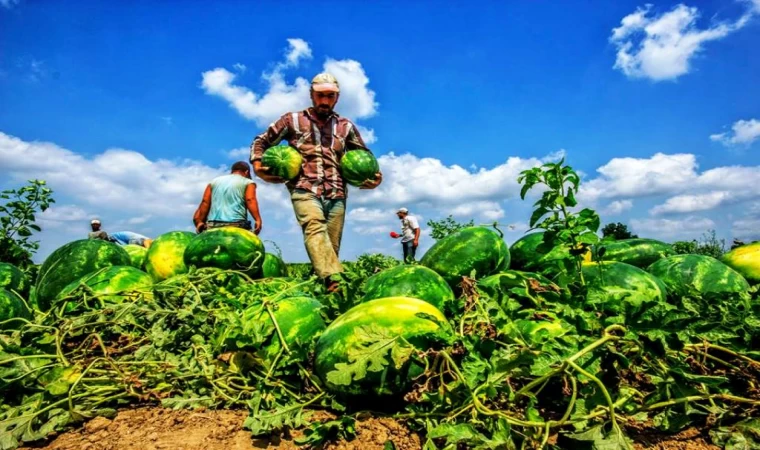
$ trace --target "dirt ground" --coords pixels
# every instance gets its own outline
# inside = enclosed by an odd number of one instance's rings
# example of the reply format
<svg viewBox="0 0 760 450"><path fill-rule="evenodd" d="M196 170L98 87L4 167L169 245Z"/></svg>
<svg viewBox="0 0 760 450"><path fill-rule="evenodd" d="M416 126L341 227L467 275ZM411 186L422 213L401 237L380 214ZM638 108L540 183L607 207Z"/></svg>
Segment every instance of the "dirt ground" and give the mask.
<svg viewBox="0 0 760 450"><path fill-rule="evenodd" d="M176 411L160 408L146 407L120 411L114 419L96 418L79 428L60 435L48 442L37 446L21 448L25 450L37 449L54 450L262 450L294 450L300 448L293 443L292 438L300 436L298 431L293 432L293 436L287 439L265 440L254 440L242 426L248 411L192 411L184 410ZM353 441L342 441L328 444L323 450L384 450L386 442L391 441L397 450L421 450L423 441L420 436L394 420L385 418L371 418L356 422L357 436ZM665 439L656 435L640 435L635 437L637 450L649 449L660 450L720 450L710 443L708 438L695 429L690 429Z"/></svg>

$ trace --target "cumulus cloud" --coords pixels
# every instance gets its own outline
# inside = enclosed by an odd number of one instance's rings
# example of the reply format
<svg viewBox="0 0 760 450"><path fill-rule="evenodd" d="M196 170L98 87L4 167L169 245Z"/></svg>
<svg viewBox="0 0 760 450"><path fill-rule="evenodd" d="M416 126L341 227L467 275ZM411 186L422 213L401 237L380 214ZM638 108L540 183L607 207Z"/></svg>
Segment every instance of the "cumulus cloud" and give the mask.
<svg viewBox="0 0 760 450"><path fill-rule="evenodd" d="M303 60L312 58L312 49L306 41L296 38L288 39L289 48L285 51L284 60L275 64L271 71L262 73L262 77L267 85L267 92L258 94L249 88L235 83L237 75L224 68L219 67L202 73L201 87L206 94L219 97L227 101L231 107L246 119L254 121L261 127L267 126L286 112L300 110L310 106L309 89L310 82L302 77L298 77L290 84L285 79L284 70L298 67ZM360 62L351 59L339 60L327 58L322 69L332 72L341 85L341 96L336 108L337 112L353 120L371 117L376 113L378 104L375 100L375 92L368 88L369 80ZM375 138L373 130L363 129L368 142L374 142Z"/></svg>
<svg viewBox="0 0 760 450"><path fill-rule="evenodd" d="M731 132L727 132L710 135L710 139L713 141L719 142L725 146L730 147L740 145L750 145L760 138L760 120L754 119L748 120L739 120L732 125Z"/></svg>
<svg viewBox="0 0 760 450"><path fill-rule="evenodd" d="M669 198L666 202L651 209L650 214L657 215L672 213L686 213L710 210L735 198L730 192L724 191L715 191L703 194L687 195L680 195Z"/></svg>
<svg viewBox="0 0 760 450"><path fill-rule="evenodd" d="M682 219L635 219L631 220L631 226L634 232L640 235L649 236L660 238L671 238L675 237L684 238L701 234L706 230L715 227L715 223L712 219L701 217L690 216Z"/></svg>
<svg viewBox="0 0 760 450"><path fill-rule="evenodd" d="M603 214L616 215L633 208L633 201L626 199L622 200L616 200L609 203L603 210Z"/></svg>
<svg viewBox="0 0 760 450"><path fill-rule="evenodd" d="M240 147L235 149L229 150L224 153L227 158L231 160L240 160L249 161L250 153L250 147Z"/></svg>
<svg viewBox="0 0 760 450"><path fill-rule="evenodd" d="M481 218L485 220L497 220L504 217L505 213L501 206L496 201L475 201L461 204L448 211L454 216L470 218L473 217Z"/></svg>
<svg viewBox="0 0 760 450"><path fill-rule="evenodd" d="M392 152L377 158L383 173L383 182L379 187L371 191L365 191L353 201L365 205L369 204L393 207L402 204L408 205L419 204L435 205L449 210L469 202L480 201L499 201L518 196L520 187L517 181L520 171L542 164L542 160L537 158L528 158L510 157L503 163L491 168L482 168L476 171L470 171L458 165L446 165L437 158L421 158L409 153L398 155ZM491 211L498 211L492 207Z"/></svg>
<svg viewBox="0 0 760 450"><path fill-rule="evenodd" d="M630 197L638 197L650 195L671 193L680 189L697 178L697 166L696 157L692 154L669 154L657 153L650 158L632 158L628 157L614 158L596 170L601 175L582 184L580 197L585 201L595 201L601 198Z"/></svg>
<svg viewBox="0 0 760 450"><path fill-rule="evenodd" d="M226 172L227 168L220 167L214 168L193 160L170 161L161 159L152 161L137 151L121 149L108 149L91 157L87 157L49 142L28 142L7 134L0 132L0 175L21 181L33 178L45 179L56 193L67 195L77 200L80 208L87 207L89 211L108 210L117 210L122 213L133 213L158 217L183 217L188 221L199 202L206 185L214 177ZM259 201L272 206L279 207L287 203L285 192L272 185L259 183Z"/></svg>
<svg viewBox="0 0 760 450"><path fill-rule="evenodd" d="M706 43L724 38L747 24L753 15L759 13L758 0L754 0L742 16L733 22L715 22L704 28L698 27L697 22L700 16L698 8L679 4L669 11L658 15L652 11L652 5L648 4L623 18L619 27L614 28L609 39L617 48L616 61L613 67L631 78L647 78L654 81L671 80L689 73L693 59L702 51Z"/></svg>
<svg viewBox="0 0 760 450"><path fill-rule="evenodd" d="M81 222L89 220L95 217L93 216L77 205L68 204L66 205L53 205L37 216L38 222L43 229L53 228L57 228L69 222Z"/></svg>
<svg viewBox="0 0 760 450"><path fill-rule="evenodd" d="M394 209L380 209L363 207L351 208L346 217L346 220L350 222L365 223L388 221L394 219L398 220Z"/></svg>

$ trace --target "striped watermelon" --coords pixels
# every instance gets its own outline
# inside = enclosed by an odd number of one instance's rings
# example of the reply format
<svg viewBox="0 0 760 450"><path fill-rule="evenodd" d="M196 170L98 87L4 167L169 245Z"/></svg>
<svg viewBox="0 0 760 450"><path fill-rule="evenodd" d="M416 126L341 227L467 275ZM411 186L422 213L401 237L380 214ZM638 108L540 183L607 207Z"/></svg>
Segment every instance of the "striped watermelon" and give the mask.
<svg viewBox="0 0 760 450"><path fill-rule="evenodd" d="M675 253L671 245L661 241L645 238L633 238L607 242L601 242L594 247L606 249L601 259L605 261L615 261L629 264L641 268L645 268L662 258L674 255Z"/></svg>
<svg viewBox="0 0 760 450"><path fill-rule="evenodd" d="M5 289L0 288L0 329L7 330L19 328L23 323L23 321L13 319L31 319L31 314L21 297L15 293L9 291Z"/></svg>
<svg viewBox="0 0 760 450"><path fill-rule="evenodd" d="M156 282L179 274L186 273L188 270L183 257L186 247L195 236L194 233L183 231L173 231L162 234L155 239L152 243L146 254L145 267L146 272L150 274Z"/></svg>
<svg viewBox="0 0 760 450"><path fill-rule="evenodd" d="M452 342L453 332L442 312L429 303L422 300L402 297L391 297L368 301L353 307L333 321L322 334L317 342L316 350L315 371L329 391L342 395L387 395L398 394L409 387L411 377L420 374L423 369L409 359L397 369L392 362L383 370L379 367L365 367L359 360L358 365L367 369L365 376L346 373L345 364L357 363L356 359L360 353L372 352L376 356L381 356L387 361L392 361L387 352L401 338L419 350L439 347Z"/></svg>
<svg viewBox="0 0 760 450"><path fill-rule="evenodd" d="M287 145L278 145L269 148L263 153L261 161L262 165L270 168L270 174L286 180L292 180L299 174L303 160L301 154L295 149Z"/></svg>
<svg viewBox="0 0 760 450"><path fill-rule="evenodd" d="M741 274L749 281L753 283L760 283L760 242L754 242L733 249L723 255L720 259L723 263L727 265Z"/></svg>
<svg viewBox="0 0 760 450"><path fill-rule="evenodd" d="M365 150L359 149L355 150L351 150L345 153L340 162L342 176L347 183L358 187L366 181L375 179L375 175L379 172L379 164L373 154Z"/></svg>
<svg viewBox="0 0 760 450"><path fill-rule="evenodd" d="M261 276L265 278L278 277L283 277L288 276L287 267L283 261L280 257L274 254L266 252L261 271Z"/></svg>
<svg viewBox="0 0 760 450"><path fill-rule="evenodd" d="M265 251L262 241L255 233L238 227L230 226L210 229L194 237L189 243L184 251L184 261L187 266L204 267L214 267L227 270L229 269L249 272L251 274L257 274L261 269L264 261Z"/></svg>
<svg viewBox="0 0 760 450"><path fill-rule="evenodd" d="M326 326L319 311L324 307L317 299L304 296L288 297L276 300L272 306L274 318L290 351L295 353L301 359L305 359L309 349L315 339L325 330ZM274 329L270 342L264 346L257 352L267 367L272 363L277 355L282 349L281 340ZM261 313L258 317L257 321L269 323L274 328L271 317L263 308Z"/></svg>
<svg viewBox="0 0 760 450"><path fill-rule="evenodd" d="M454 300L455 296L451 288L442 277L432 270L426 267L417 265L399 265L381 271L366 279L363 286L365 293L363 301L389 297L409 297L423 300L440 309L447 303Z"/></svg>
<svg viewBox="0 0 760 450"><path fill-rule="evenodd" d="M653 304L665 302L667 297L667 289L665 284L658 278L640 268L626 263L611 261L604 261L600 263L592 262L583 264L582 270L588 290L586 298L588 304L594 305L600 310L613 315L622 314L631 321Z"/></svg>
<svg viewBox="0 0 760 450"><path fill-rule="evenodd" d="M715 258L704 255L688 254L684 255L676 255L661 259L649 266L647 271L662 280L668 288L669 294L680 296L696 292L700 294L733 294L747 292L750 287L748 282L741 274Z"/></svg>
<svg viewBox="0 0 760 450"><path fill-rule="evenodd" d="M144 269L146 257L148 248L142 246L131 244L129 244L122 247L126 250L130 257L130 265L138 269Z"/></svg>
<svg viewBox="0 0 760 450"><path fill-rule="evenodd" d="M116 265L129 265L130 261L129 255L121 246L107 241L95 239L81 239L66 244L52 252L45 260L40 268L35 289L38 307L43 311L47 310L52 302L67 285L83 276L99 269Z"/></svg>
<svg viewBox="0 0 760 450"><path fill-rule="evenodd" d="M58 296L58 300L70 295L79 287L83 285L87 287L96 298L106 302L119 303L125 300L148 299L153 299L153 279L149 274L129 265L117 265L95 271L82 277L66 286Z"/></svg>
<svg viewBox="0 0 760 450"><path fill-rule="evenodd" d="M26 276L22 271L12 264L6 263L0 263L0 289L6 289L9 291L16 291L21 295L26 297L29 293L30 285Z"/></svg>
<svg viewBox="0 0 760 450"><path fill-rule="evenodd" d="M477 285L479 289L493 298L500 299L502 306L509 310L518 310L525 307L538 307L544 304L558 301L561 296L561 290L558 286L543 276L537 273L508 270L478 280Z"/></svg>
<svg viewBox="0 0 760 450"><path fill-rule="evenodd" d="M570 257L569 246L557 246L548 251L539 251L539 246L542 245L544 232L534 232L523 236L512 244L509 249L511 261L510 268L517 270L529 272L538 272L548 274L556 274L565 270L558 261ZM584 261L591 261L591 253L589 252L584 255Z"/></svg>
<svg viewBox="0 0 760 450"><path fill-rule="evenodd" d="M506 244L500 235L492 229L485 227L474 226L461 229L436 242L421 258L420 264L433 270L443 277L450 285L454 286L460 282L463 276L471 276L471 272L475 271L475 278L482 278L508 268L510 264L510 253Z"/></svg>

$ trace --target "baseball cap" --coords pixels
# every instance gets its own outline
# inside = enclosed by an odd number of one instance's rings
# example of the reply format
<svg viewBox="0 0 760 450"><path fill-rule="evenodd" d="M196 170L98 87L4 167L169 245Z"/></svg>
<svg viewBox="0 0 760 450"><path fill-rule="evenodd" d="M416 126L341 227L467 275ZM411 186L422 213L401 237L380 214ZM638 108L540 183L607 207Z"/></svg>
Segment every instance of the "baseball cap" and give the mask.
<svg viewBox="0 0 760 450"><path fill-rule="evenodd" d="M93 219L91 222L91 224L101 224L100 220L98 219Z"/></svg>
<svg viewBox="0 0 760 450"><path fill-rule="evenodd" d="M404 207L397 209L397 212L408 213L408 209Z"/></svg>
<svg viewBox="0 0 760 450"><path fill-rule="evenodd" d="M340 92L339 85L338 81L333 75L329 73L324 72L317 75L312 79L311 86L314 91L318 91L323 92L327 91Z"/></svg>

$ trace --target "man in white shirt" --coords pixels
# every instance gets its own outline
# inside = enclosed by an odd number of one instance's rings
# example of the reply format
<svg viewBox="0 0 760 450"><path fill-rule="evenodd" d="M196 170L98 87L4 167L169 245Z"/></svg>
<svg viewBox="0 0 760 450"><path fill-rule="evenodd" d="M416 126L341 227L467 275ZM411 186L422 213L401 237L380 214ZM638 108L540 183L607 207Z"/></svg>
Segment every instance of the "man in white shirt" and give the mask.
<svg viewBox="0 0 760 450"><path fill-rule="evenodd" d="M416 217L408 214L408 209L402 207L396 213L401 221L402 229L401 235L394 233L390 234L394 238L401 238L404 258L404 263L409 263L415 260L415 256L416 250L419 244L420 228Z"/></svg>

